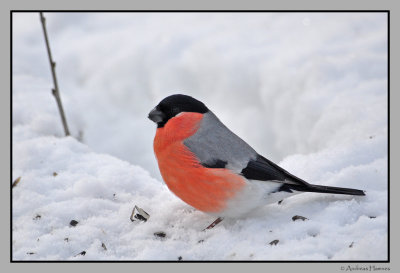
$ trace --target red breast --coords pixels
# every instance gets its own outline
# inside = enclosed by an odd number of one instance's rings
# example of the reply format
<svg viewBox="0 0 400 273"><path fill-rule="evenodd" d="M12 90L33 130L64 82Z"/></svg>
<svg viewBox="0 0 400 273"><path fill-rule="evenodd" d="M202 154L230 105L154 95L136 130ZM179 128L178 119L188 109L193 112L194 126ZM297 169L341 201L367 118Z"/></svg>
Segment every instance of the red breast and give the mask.
<svg viewBox="0 0 400 273"><path fill-rule="evenodd" d="M158 162L161 174L165 182L171 191L185 202L199 210L206 212L215 213L222 211L226 206L228 200L234 197L235 193L245 185L245 180L240 176L235 174L227 169L211 169L203 167L195 156L183 143L184 140L194 134L199 128L203 115L199 113L182 113L177 116L169 120L165 126L157 129L156 135L154 141L154 149Z"/></svg>

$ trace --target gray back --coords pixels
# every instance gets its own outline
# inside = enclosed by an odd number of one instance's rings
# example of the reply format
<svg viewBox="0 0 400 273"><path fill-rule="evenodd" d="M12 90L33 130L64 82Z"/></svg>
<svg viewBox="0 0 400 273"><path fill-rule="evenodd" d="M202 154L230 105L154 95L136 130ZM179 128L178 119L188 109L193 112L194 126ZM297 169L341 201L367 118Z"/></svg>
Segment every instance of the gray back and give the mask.
<svg viewBox="0 0 400 273"><path fill-rule="evenodd" d="M184 141L184 143L198 158L203 164L212 165L217 160L227 161L226 167L238 173L247 166L249 160L251 159L255 160L257 156L256 151L240 138L232 132L210 111L205 113L201 123L200 127L196 133Z"/></svg>

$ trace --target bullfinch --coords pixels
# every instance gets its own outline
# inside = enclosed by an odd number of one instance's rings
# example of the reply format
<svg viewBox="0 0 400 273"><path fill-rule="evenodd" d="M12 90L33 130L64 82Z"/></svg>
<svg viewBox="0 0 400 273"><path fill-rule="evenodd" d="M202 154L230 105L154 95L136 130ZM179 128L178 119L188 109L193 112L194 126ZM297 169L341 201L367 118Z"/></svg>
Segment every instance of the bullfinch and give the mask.
<svg viewBox="0 0 400 273"><path fill-rule="evenodd" d="M156 134L154 140L154 151L162 177L169 189L177 196L192 207L209 214L220 217L215 221L220 221L225 217L233 218L242 216L260 206L276 202L292 195L303 192L310 192L355 195L361 196L366 194L361 190L311 184L295 176L256 152L252 147L231 131L200 101L186 95L176 94L165 98L149 113L148 118L157 124Z"/></svg>

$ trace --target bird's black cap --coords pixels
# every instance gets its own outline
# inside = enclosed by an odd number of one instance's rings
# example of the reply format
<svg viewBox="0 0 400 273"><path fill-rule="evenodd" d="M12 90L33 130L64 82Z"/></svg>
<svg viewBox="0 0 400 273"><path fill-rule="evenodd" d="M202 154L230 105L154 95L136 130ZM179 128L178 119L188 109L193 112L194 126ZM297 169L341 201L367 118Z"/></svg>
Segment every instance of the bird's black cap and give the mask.
<svg viewBox="0 0 400 273"><path fill-rule="evenodd" d="M168 121L170 119L182 112L186 112L205 113L209 111L207 107L200 101L193 98L189 96L181 94L175 94L165 98L150 112L148 118L157 123L158 128L163 127Z"/></svg>

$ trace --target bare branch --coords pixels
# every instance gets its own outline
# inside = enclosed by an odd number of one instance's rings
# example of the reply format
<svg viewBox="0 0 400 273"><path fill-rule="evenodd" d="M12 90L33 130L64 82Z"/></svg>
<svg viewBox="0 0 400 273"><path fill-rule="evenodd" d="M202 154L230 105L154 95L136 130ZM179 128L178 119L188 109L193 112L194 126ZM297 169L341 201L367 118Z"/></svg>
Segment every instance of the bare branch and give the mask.
<svg viewBox="0 0 400 273"><path fill-rule="evenodd" d="M51 69L54 87L52 90L52 93L56 100L61 118L65 133L66 136L70 135L70 134L67 123L62 104L57 81L55 69L56 64L53 60L51 53L48 37L46 27L46 20L41 11L40 13L40 17L42 25L45 40Z"/></svg>

